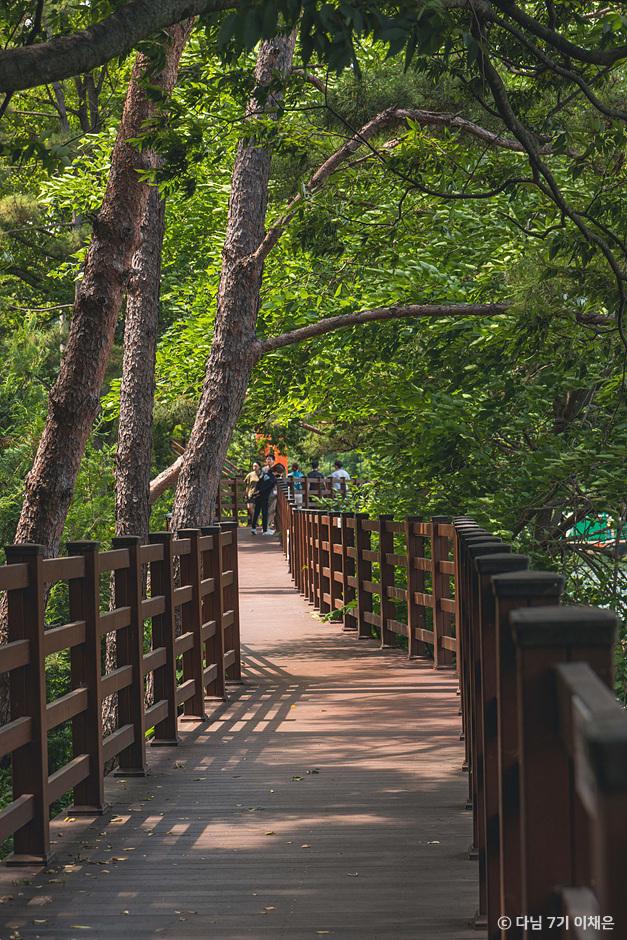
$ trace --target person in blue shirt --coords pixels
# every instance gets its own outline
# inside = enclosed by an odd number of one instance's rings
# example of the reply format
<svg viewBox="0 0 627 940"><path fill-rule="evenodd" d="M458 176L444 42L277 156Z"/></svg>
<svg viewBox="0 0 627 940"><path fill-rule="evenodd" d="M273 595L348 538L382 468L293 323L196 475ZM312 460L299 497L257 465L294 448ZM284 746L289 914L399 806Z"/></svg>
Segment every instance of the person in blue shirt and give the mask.
<svg viewBox="0 0 627 940"><path fill-rule="evenodd" d="M303 481L305 477L304 473L300 469L298 463L292 463L291 472L287 474L287 479L293 481L293 486L294 502L295 506L299 507L303 505Z"/></svg>

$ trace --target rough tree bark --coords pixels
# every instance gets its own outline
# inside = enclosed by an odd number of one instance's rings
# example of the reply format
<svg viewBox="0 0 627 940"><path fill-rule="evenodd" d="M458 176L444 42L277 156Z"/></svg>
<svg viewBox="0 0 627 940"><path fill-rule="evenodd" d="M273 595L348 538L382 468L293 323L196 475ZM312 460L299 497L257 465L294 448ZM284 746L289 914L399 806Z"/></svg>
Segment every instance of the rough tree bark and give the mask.
<svg viewBox="0 0 627 940"><path fill-rule="evenodd" d="M191 28L190 20L171 29L165 42L163 70L157 75L152 74L151 61L141 54L137 57L127 95L120 127L113 151L109 178L102 207L96 219L83 277L77 292L72 322L58 377L49 397L48 416L32 468L27 478L25 496L15 538L16 542L36 542L44 545L49 555L57 552L82 455L99 406L99 394L113 343L115 328L133 257L138 245L140 226L150 189L138 176L138 170L146 167L146 156L128 141L139 136L146 121L154 112L156 106L146 94L141 81L149 73L151 85L158 84L167 95L175 83L180 56Z"/></svg>
<svg viewBox="0 0 627 940"><path fill-rule="evenodd" d="M215 331L199 406L179 477L173 510L172 529L208 524L211 520L221 472L231 434L239 415L256 357L255 336L263 262L252 257L264 238L271 150L255 143L253 134L240 142L234 166L226 236L223 252ZM248 121L253 125L258 114L277 115L278 97L271 90L278 77L286 76L291 68L295 39L295 33L262 42L254 75L259 90L248 105Z"/></svg>
<svg viewBox="0 0 627 940"><path fill-rule="evenodd" d="M126 305L123 367L120 400L120 414L117 445L115 483L116 494L116 532L117 536L138 535L147 541L150 515L150 481L156 348L158 330L162 248L165 225L165 204L156 187L151 187L142 221L140 245L134 258Z"/></svg>

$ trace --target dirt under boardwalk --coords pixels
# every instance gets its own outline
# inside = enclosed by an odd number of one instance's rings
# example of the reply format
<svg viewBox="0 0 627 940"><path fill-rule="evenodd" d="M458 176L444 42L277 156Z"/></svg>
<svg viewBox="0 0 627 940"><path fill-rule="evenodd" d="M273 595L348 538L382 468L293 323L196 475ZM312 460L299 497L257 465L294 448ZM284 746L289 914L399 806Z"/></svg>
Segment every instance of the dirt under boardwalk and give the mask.
<svg viewBox="0 0 627 940"><path fill-rule="evenodd" d="M213 713L211 722L184 725L182 747L151 750L151 775L144 779L109 779L107 786L111 812L97 819L60 821L54 828L56 856L44 872L3 872L0 938L49 938L215 938L221 940L328 937L355 940L422 940L478 938L468 925L476 906L476 865L465 858L471 838L471 815L463 809L467 782L460 770L462 760L455 678L394 651L378 651L375 641L358 641L335 625L320 622L292 586L276 540L244 535L240 539L242 639L245 645L245 685L231 687L229 703Z"/></svg>

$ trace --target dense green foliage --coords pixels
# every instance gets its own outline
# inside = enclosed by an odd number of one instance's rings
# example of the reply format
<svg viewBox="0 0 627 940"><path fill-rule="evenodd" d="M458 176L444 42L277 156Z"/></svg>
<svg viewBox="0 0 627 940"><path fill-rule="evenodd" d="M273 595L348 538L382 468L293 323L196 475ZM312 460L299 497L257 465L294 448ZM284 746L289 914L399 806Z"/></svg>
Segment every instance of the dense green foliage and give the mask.
<svg viewBox="0 0 627 940"><path fill-rule="evenodd" d="M570 598L625 609L625 570L617 547L566 538L576 521L605 514L619 532L626 516L624 459L627 437L620 291L603 254L533 181L526 155L409 121L385 133L360 150L317 194L307 196L266 265L259 332L270 336L328 316L384 304L412 302L509 302L508 313L488 319L412 320L355 328L270 354L258 365L230 455L243 468L255 455L255 431L267 433L297 459L343 457L351 470L373 481L363 498L371 511L470 513L498 533L511 535L538 563L566 571ZM93 215L100 203L130 67L130 60L110 64L92 76L14 95L0 123L0 357L0 533L3 544L12 541L24 484L45 418L47 393L55 377ZM146 135L166 159L158 181L168 199L153 456L155 473L172 462L171 441L184 444L191 428L211 339L233 160L251 80L252 49L260 33L275 31L277 4L246 4L243 17L208 18L189 45L165 132ZM307 5L304 53L326 94L298 73L289 81L282 120L261 130L274 147L269 220L277 219L317 166L359 127L389 106L427 109L461 115L507 137L477 70L478 40L427 3L418 25L380 4ZM527 50L502 29L493 42L512 103L551 154L551 172L570 206L612 245L624 266L626 168L623 121L611 115L625 110L627 88L624 70L594 77L594 88L612 114L602 113L555 71L530 68ZM109 540L114 526L113 476L123 317L99 415L82 468L65 535ZM609 13L591 25L581 20L581 4L572 4L571 40L594 40L602 48L622 41L626 18ZM84 25L86 11L77 3L50 3L49 34ZM3 10L0 27L6 40L25 28L23 14ZM153 526L162 526L171 491L154 507ZM52 598L50 617L61 616L63 600ZM218 57L217 48L230 52L227 65ZM337 72L353 58L359 67Z"/></svg>

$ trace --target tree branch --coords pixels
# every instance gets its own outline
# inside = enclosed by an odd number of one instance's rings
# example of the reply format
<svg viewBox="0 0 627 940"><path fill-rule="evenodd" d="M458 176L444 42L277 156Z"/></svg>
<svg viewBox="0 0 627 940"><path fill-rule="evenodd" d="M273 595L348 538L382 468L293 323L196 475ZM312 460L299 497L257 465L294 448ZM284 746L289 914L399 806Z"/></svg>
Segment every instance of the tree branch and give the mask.
<svg viewBox="0 0 627 940"><path fill-rule="evenodd" d="M265 237L251 259L256 264L262 263L279 240L303 200L314 193L360 148L378 134L389 128L410 120L424 126L451 128L493 146L525 154L525 149L518 140L502 136L455 114L434 112L428 110L390 107L377 115L368 122L327 159L313 174L301 192L293 198L284 214L268 231Z"/></svg>
<svg viewBox="0 0 627 940"><path fill-rule="evenodd" d="M548 28L520 9L516 5L512 0L495 0L495 6L522 26L560 52L570 57L590 64L609 65L627 57L627 45L603 49L586 49L571 42L555 30Z"/></svg>
<svg viewBox="0 0 627 940"><path fill-rule="evenodd" d="M168 467L160 473L150 482L149 489L149 504L153 505L163 492L172 487L176 484L184 459L184 454L182 454Z"/></svg>
<svg viewBox="0 0 627 940"><path fill-rule="evenodd" d="M176 23L198 15L237 7L237 0L132 0L109 16L88 28L67 36L59 36L47 42L8 50L0 54L0 91L11 92L61 80L90 71L116 57L125 56L142 40Z"/></svg>
<svg viewBox="0 0 627 940"><path fill-rule="evenodd" d="M410 318L471 317L495 316L506 312L510 305L505 303L488 304L415 304L381 307L330 317L280 335L256 341L256 354L258 358L273 350L298 343L336 330L349 328L365 323Z"/></svg>

